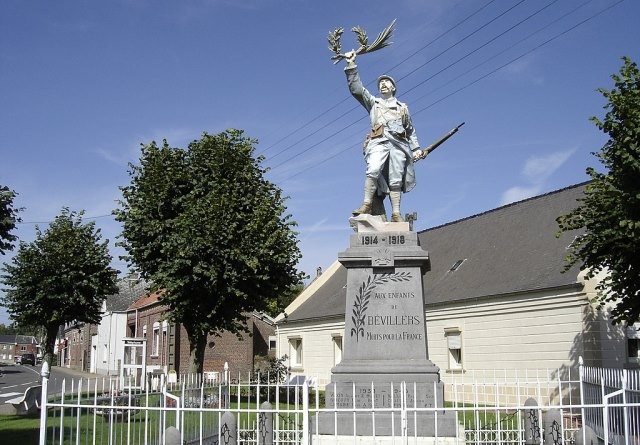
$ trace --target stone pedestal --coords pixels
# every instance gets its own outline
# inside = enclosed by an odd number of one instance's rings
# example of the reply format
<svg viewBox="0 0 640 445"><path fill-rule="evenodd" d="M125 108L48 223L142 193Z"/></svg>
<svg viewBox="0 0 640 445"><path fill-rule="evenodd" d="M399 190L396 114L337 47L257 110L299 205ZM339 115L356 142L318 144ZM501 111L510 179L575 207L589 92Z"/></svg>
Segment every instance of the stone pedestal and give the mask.
<svg viewBox="0 0 640 445"><path fill-rule="evenodd" d="M428 252L419 246L417 233L410 231L408 223L381 223L373 217L364 215L352 220L358 231L351 236L350 247L339 255L339 261L347 270L347 288L342 361L332 369L331 383L326 387L326 407L342 409L365 408L398 408L397 414L377 412L374 421L371 412L355 414L356 435L375 435L400 435L400 408L406 408L408 417L407 434L429 437L434 435L436 428L438 436L455 436L456 428L455 415L442 411L420 412L416 415L412 409L442 407L444 390L439 374L439 369L428 358L422 276L430 269ZM338 434L353 434L354 412L342 412L319 417L318 422L319 431L323 434L334 434L337 425Z"/></svg>

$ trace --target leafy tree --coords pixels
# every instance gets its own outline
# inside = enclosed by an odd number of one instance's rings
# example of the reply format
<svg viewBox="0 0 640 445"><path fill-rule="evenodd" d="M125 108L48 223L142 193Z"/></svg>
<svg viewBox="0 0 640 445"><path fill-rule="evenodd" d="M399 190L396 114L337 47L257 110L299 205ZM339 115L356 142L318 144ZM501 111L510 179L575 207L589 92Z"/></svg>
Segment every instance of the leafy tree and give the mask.
<svg viewBox="0 0 640 445"><path fill-rule="evenodd" d="M275 298L269 301L267 307L265 311L269 316L275 317L284 311L284 310L304 289L304 282L298 282L287 289L280 294Z"/></svg>
<svg viewBox="0 0 640 445"><path fill-rule="evenodd" d="M123 223L122 243L129 255L128 259L155 288L162 290L161 301L168 306L170 320L184 326L190 342L191 372L201 372L208 334L220 335L224 330L239 334L246 331L245 313L255 310L267 310L269 302L286 292L303 277L294 268L300 256L295 233L279 188L265 179L260 163L263 159L253 157L255 140L244 137L241 130L229 130L216 135L205 134L184 149L170 147L166 140L160 148L154 142L143 146L139 165L130 165L131 185L122 188L123 198L114 212L117 220Z"/></svg>
<svg viewBox="0 0 640 445"><path fill-rule="evenodd" d="M15 321L7 325L0 323L0 335L12 335L16 334L17 335L34 336L38 338L43 338L43 332L41 327L35 326L34 327L18 325Z"/></svg>
<svg viewBox="0 0 640 445"><path fill-rule="evenodd" d="M64 208L44 232L36 226L36 239L30 243L21 242L17 252L10 263L3 266L2 282L8 287L2 301L13 319L21 326L43 327L45 360L51 365L56 335L60 326L72 322L96 323L100 321L102 300L117 291L116 283L117 271L108 266L112 259L108 251L108 240L101 242L100 230L95 228L95 223L82 223L82 212L77 213Z"/></svg>
<svg viewBox="0 0 640 445"><path fill-rule="evenodd" d="M611 90L598 89L609 102L603 107L608 110L603 121L594 117L590 118L599 129L608 135L609 139L598 153L594 153L607 170L603 173L588 167L587 174L593 179L586 187L585 195L576 209L558 219L561 231L584 230L571 245L566 267L576 264L581 264L582 269L587 269L587 278L592 278L604 271L606 278L598 284L601 303L613 302L612 321L633 323L640 318L640 73L635 63L625 56L619 76L614 74L615 87Z"/></svg>
<svg viewBox="0 0 640 445"><path fill-rule="evenodd" d="M16 193L5 186L0 186L0 254L5 254L5 251L13 249L13 243L17 240L16 236L11 234L11 233L15 228L16 223L20 221L19 217L17 215L20 209L16 209L13 202L16 195Z"/></svg>
<svg viewBox="0 0 640 445"><path fill-rule="evenodd" d="M252 380L265 384L267 383L278 384L285 383L289 374L289 369L286 363L289 356L285 355L279 358L259 356L254 358L255 366L254 376L252 376Z"/></svg>
<svg viewBox="0 0 640 445"><path fill-rule="evenodd" d="M8 325L3 325L5 324L0 323L0 335L9 335L18 334L18 330L16 327L15 323L12 323Z"/></svg>

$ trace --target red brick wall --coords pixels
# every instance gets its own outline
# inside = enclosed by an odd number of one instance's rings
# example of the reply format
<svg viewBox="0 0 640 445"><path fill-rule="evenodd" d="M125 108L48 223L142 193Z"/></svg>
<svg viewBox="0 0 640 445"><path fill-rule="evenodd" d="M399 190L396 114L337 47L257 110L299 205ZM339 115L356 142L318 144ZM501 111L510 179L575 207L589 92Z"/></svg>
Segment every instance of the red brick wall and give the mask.
<svg viewBox="0 0 640 445"><path fill-rule="evenodd" d="M275 333L274 327L263 321L252 316L248 318L247 326L252 336L248 334L243 334L240 339L234 334L227 332L222 333L220 337L208 336L208 344L205 350L205 355L203 367L204 372L216 371L223 374L225 361L229 366L229 370L232 378L237 378L239 374L243 379L254 370L254 355L266 355L268 350L268 336ZM186 331L182 326L179 333L179 361L178 372L189 373L189 343Z"/></svg>
<svg viewBox="0 0 640 445"><path fill-rule="evenodd" d="M163 324L163 315L166 310L165 306L158 304L154 304L128 313L128 330L127 335L130 337L146 338L146 365L154 367L168 367L168 361L169 353L168 349L169 337L169 327L167 326L165 331ZM157 339L154 335L154 326L157 322L158 334ZM135 332L136 320L137 315L137 332ZM157 354L156 353L156 340L158 341ZM171 370L167 368L167 371Z"/></svg>
<svg viewBox="0 0 640 445"><path fill-rule="evenodd" d="M37 349L36 345L31 343L26 343L28 344L23 344L11 345L14 349L13 356L19 356L25 353L30 353L37 354Z"/></svg>
<svg viewBox="0 0 640 445"><path fill-rule="evenodd" d="M66 362L61 366L66 366L72 369L88 371L90 368L91 350L91 336L97 332L97 326L88 324L84 324L78 327L72 327L65 330L65 338L68 340L65 355Z"/></svg>

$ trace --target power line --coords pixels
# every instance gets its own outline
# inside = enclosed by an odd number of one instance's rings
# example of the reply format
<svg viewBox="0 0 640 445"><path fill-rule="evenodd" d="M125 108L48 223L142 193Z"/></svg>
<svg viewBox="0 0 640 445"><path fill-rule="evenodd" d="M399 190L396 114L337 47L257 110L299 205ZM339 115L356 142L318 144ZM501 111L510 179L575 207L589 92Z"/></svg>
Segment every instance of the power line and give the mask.
<svg viewBox="0 0 640 445"><path fill-rule="evenodd" d="M480 63L446 82L442 85L415 99L417 101L418 101L449 85L457 80L500 56L533 36L546 29L594 1L595 0L588 0L587 2L579 5L573 9L560 16L551 22L512 44L501 51L486 59L485 59Z"/></svg>
<svg viewBox="0 0 640 445"><path fill-rule="evenodd" d="M417 111L416 114L421 112L435 105L482 80L486 78L505 67L519 60L560 37L561 37L578 27L609 10L623 2L625 0L619 0L589 17L579 22L573 26L545 41L526 52L493 70L446 95L427 106Z"/></svg>
<svg viewBox="0 0 640 445"><path fill-rule="evenodd" d="M49 220L47 221L22 221L16 222L16 225L27 225L46 224L50 224L54 222L54 220ZM82 216L82 218L80 219L87 220L94 220L109 217L113 217L113 215L111 214L103 214L105 215L89 216Z"/></svg>
<svg viewBox="0 0 640 445"><path fill-rule="evenodd" d="M407 93L415 89L458 63L473 54L487 46L491 43L498 39L535 16L551 6L559 0L553 0L553 1L544 6L520 21L506 30L500 33L475 49L469 52L455 61L420 82L405 92ZM410 73L409 74L415 72L415 70Z"/></svg>
<svg viewBox="0 0 640 445"><path fill-rule="evenodd" d="M486 23L464 37L446 49L414 69L399 79L401 80L416 72L418 69L422 68L432 61L436 59L442 55L474 35L491 24L511 11L521 4L527 0L520 0L519 2L501 13Z"/></svg>

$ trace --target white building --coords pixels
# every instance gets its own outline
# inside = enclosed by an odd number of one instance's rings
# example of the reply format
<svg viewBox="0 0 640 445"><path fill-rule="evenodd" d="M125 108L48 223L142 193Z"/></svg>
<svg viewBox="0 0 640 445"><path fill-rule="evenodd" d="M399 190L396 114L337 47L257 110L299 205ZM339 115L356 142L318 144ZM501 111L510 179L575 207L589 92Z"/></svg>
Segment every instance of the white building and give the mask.
<svg viewBox="0 0 640 445"><path fill-rule="evenodd" d="M103 315L97 329L97 334L92 336L91 343L91 356L90 360L91 366L90 372L118 377L124 355L124 339L127 335L127 308L136 300L146 293L147 283L141 280L136 276L128 276L118 281L119 293L109 296L103 303L102 309Z"/></svg>

